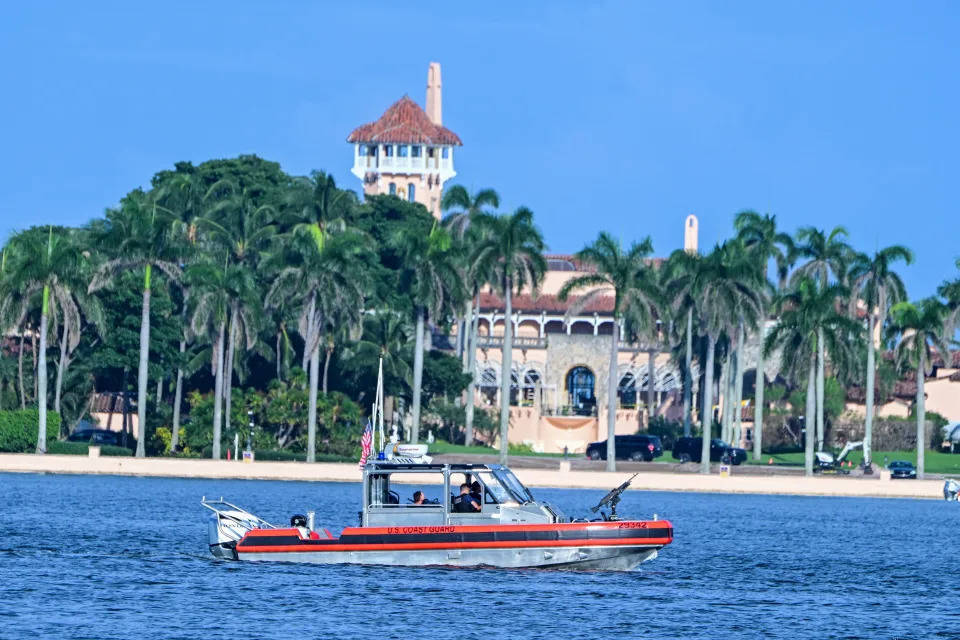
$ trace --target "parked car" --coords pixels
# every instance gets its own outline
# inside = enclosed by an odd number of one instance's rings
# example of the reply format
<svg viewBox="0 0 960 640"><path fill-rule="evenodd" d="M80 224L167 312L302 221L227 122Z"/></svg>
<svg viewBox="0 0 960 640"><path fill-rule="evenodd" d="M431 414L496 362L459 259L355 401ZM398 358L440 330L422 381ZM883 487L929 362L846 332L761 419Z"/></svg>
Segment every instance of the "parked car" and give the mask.
<svg viewBox="0 0 960 640"><path fill-rule="evenodd" d="M649 462L663 455L662 443L658 436L648 435L617 435L615 441L617 459ZM606 460L607 456L607 440L591 443L586 450L586 456L592 460Z"/></svg>
<svg viewBox="0 0 960 640"><path fill-rule="evenodd" d="M701 462L702 456L702 437L680 437L674 444L672 451L672 457L682 463L689 462ZM744 449L733 447L719 439L712 439L710 443L710 462L724 462L739 465L747 460L747 454Z"/></svg>
<svg viewBox="0 0 960 640"><path fill-rule="evenodd" d="M71 442L82 442L97 445L103 445L120 446L121 442L121 434L117 432L104 429L81 429L74 432L66 439Z"/></svg>
<svg viewBox="0 0 960 640"><path fill-rule="evenodd" d="M894 460L887 466L891 474L891 479L916 479L917 473L914 464L908 461L898 460Z"/></svg>

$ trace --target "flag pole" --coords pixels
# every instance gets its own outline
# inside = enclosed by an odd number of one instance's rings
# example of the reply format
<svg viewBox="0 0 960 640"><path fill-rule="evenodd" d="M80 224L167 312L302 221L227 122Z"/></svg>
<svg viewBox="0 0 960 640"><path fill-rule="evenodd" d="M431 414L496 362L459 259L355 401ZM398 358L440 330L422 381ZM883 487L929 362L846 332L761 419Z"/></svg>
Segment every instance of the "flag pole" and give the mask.
<svg viewBox="0 0 960 640"><path fill-rule="evenodd" d="M378 425L380 437L380 451L385 452L384 414L384 397L383 364L382 356L379 361L379 365L377 391L377 396L376 400L379 413L378 418L379 422Z"/></svg>

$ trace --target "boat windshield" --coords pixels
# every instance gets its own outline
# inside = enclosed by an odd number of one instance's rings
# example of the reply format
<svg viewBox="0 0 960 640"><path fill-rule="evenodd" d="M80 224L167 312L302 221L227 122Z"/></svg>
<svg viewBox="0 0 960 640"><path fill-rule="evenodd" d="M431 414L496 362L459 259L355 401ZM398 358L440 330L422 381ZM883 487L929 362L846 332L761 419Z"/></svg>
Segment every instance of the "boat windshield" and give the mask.
<svg viewBox="0 0 960 640"><path fill-rule="evenodd" d="M495 477L503 484L520 504L535 501L529 490L518 480L512 472L507 469L498 469L493 472Z"/></svg>
<svg viewBox="0 0 960 640"><path fill-rule="evenodd" d="M513 502L517 502L517 498L509 491L493 473L489 472L476 473L477 478L483 485L488 502L499 504L505 504Z"/></svg>

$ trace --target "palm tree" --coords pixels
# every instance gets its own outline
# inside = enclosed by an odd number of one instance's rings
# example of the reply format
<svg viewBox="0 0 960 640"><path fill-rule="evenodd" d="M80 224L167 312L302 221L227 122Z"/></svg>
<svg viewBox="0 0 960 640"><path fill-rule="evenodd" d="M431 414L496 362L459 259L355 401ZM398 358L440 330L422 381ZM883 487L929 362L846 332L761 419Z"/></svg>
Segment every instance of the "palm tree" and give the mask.
<svg viewBox="0 0 960 640"><path fill-rule="evenodd" d="M807 384L805 422L806 474L812 475L813 467L816 414L816 385L818 354L828 349L838 365L842 364L852 351L860 331L860 325L838 311L837 300L846 294L846 289L838 284L823 286L811 277L795 279L793 289L779 295L774 305L779 311L777 322L765 339L764 349L768 355L775 350L780 349L784 373L797 383L805 380ZM820 345L821 340L826 341L827 345Z"/></svg>
<svg viewBox="0 0 960 640"><path fill-rule="evenodd" d="M576 254L576 258L584 264L593 266L595 270L567 281L559 291L558 298L565 302L572 292L588 290L570 304L566 313L568 318L577 315L587 306L602 297L613 297L613 325L608 378L607 437L607 471L616 471L615 436L618 377L618 360L621 326L632 327L639 333L655 325L655 310L659 306L660 290L655 269L649 264L649 257L654 249L649 236L624 251L619 241L606 232L601 232L596 240ZM653 388L653 379L647 382Z"/></svg>
<svg viewBox="0 0 960 640"><path fill-rule="evenodd" d="M762 315L765 304L762 285L756 269L744 261L730 261L727 256L729 251L724 246L718 246L711 253L704 257L683 252L674 252L675 272L670 289L675 308L683 308L695 299L700 334L707 337L704 395L704 414L702 418L702 446L701 473L710 473L710 442L712 435L712 394L715 351L721 335L725 333L729 335L742 319L753 324Z"/></svg>
<svg viewBox="0 0 960 640"><path fill-rule="evenodd" d="M668 307L675 316L685 315L686 321L683 332L685 344L684 363L683 398L683 429L684 437L690 437L692 421L692 391L693 385L692 362L694 326L693 322L697 301L690 295L681 296L667 295L667 292L673 292L677 290L677 285L686 274L685 269L694 266L698 266L701 262L686 260L687 252L678 250L671 255L662 268L664 285L663 289Z"/></svg>
<svg viewBox="0 0 960 640"><path fill-rule="evenodd" d="M70 285L81 271L84 258L79 247L61 232L54 233L53 227L49 227L46 234L37 228L16 234L10 241L11 263L6 270L8 275L4 283L3 297L0 301L0 317L10 316L10 305L19 305L14 312L21 320L31 307L39 303L40 307L38 370L37 375L39 420L36 453L41 454L46 453L47 429L47 345L49 319L58 315L58 309L62 310L68 325L76 321L75 334L79 337L79 312Z"/></svg>
<svg viewBox="0 0 960 640"><path fill-rule="evenodd" d="M473 271L471 257L478 238L478 229L471 229L471 221L481 214L490 215L488 208L498 209L500 201L499 193L492 189L482 189L472 194L462 185L454 185L445 191L441 201L441 208L448 214L443 221L444 226L453 234L454 240L464 245L458 253L462 258L460 266L462 277L467 286L465 308L462 320L458 321L458 347L462 347L463 371L471 376L466 395L465 422L465 443L468 447L473 441L474 398L476 386L475 365L477 332L479 317L474 317L474 299L479 306L479 293L486 280Z"/></svg>
<svg viewBox="0 0 960 640"><path fill-rule="evenodd" d="M227 323L230 311L231 299L231 281L242 279L244 275L242 267L215 264L208 261L191 265L186 274L186 280L191 289L190 329L194 335L206 335L210 339L213 355L211 362L215 378L214 396L212 459L220 459L223 421L222 405L224 382L224 357Z"/></svg>
<svg viewBox="0 0 960 640"><path fill-rule="evenodd" d="M196 247L198 238L197 221L204 212L204 197L206 192L201 177L195 172L182 172L178 171L170 175L169 179L163 181L157 186L158 192L157 197L159 202L177 217L181 227L182 240L179 244L187 253ZM176 375L171 432L170 453L175 453L179 446L179 436L184 374L183 361L190 332L187 317L189 302L189 291L185 291L181 311L181 327L182 335L179 344L179 358ZM178 262L182 267L187 259L183 254Z"/></svg>
<svg viewBox="0 0 960 640"><path fill-rule="evenodd" d="M917 387L915 411L917 418L917 477L923 480L924 472L926 440L925 429L926 416L924 383L926 376L930 374L934 360L934 349L945 357L949 354L949 339L944 330L951 328L948 320L949 310L939 299L930 297L913 304L901 301L890 309L891 323L888 329L888 337L898 340L895 352L898 363L907 363L915 368Z"/></svg>
<svg viewBox="0 0 960 640"><path fill-rule="evenodd" d="M314 462L316 458L317 397L319 382L319 352L327 331L346 315L358 320L363 307L366 276L362 261L362 254L366 245L359 235L348 230L328 236L318 245L316 236L309 228L301 228L290 235L286 240L284 249L275 253L267 262L267 266L278 273L264 301L269 308L277 308L283 300L294 300L299 306L298 332L303 340L305 359L309 367L308 422L308 441L307 462Z"/></svg>
<svg viewBox="0 0 960 640"><path fill-rule="evenodd" d="M547 265L543 253L546 247L540 230L534 225L532 211L525 207L519 207L513 214L497 215L481 215L476 218L476 223L483 231L483 235L475 248L473 262L476 273L491 274L491 282L504 300L504 338L502 352L500 426L500 463L506 465L508 453L508 437L513 338L512 333L512 296L526 288L535 297Z"/></svg>
<svg viewBox="0 0 960 640"><path fill-rule="evenodd" d="M862 300L866 306L868 317L866 341L867 345L866 398L866 409L865 432L863 447L863 459L865 464L870 464L871 460L876 366L875 360L876 348L874 336L878 326L882 331L890 308L906 299L905 287L899 276L893 269L895 262L902 261L907 265L912 264L913 254L909 249L898 244L876 251L872 258L865 254L857 254L854 258L850 273L854 295L851 298L851 305L855 307L858 300Z"/></svg>
<svg viewBox="0 0 960 640"><path fill-rule="evenodd" d="M227 430L231 426L232 382L237 344L245 345L247 350L254 348L261 312L261 296L253 274L276 235L275 219L277 214L273 207L266 205L257 206L250 192L238 190L231 181L224 179L212 185L203 199L208 208L196 222L198 228L204 231L204 242L207 250L218 256L225 256L228 263L244 266L246 277L236 280L235 297L231 299L223 391Z"/></svg>
<svg viewBox="0 0 960 640"><path fill-rule="evenodd" d="M294 218L297 222L295 228L302 232L307 232L312 238L321 252L331 235L346 230L345 220L356 204L356 196L353 191L338 189L332 176L322 171L313 171L309 177L298 177L294 179L285 201L287 209L293 213Z"/></svg>
<svg viewBox="0 0 960 640"><path fill-rule="evenodd" d="M418 444L422 385L424 338L425 326L428 319L439 318L444 308L462 298L462 283L457 267L457 255L452 249L452 239L446 229L434 223L430 233L425 235L419 228L408 225L392 240L402 255L401 289L409 294L412 302L415 320L415 336L413 382L411 443Z"/></svg>
<svg viewBox="0 0 960 640"><path fill-rule="evenodd" d="M777 230L776 216L768 214L762 215L747 209L737 214L734 223L738 236L749 252L765 280L770 259L774 260L776 266L780 292L785 289L791 258L795 253L795 246L790 235ZM760 460L762 453L762 443L765 378L764 354L763 343L768 313L764 313L756 333L758 358L756 368L753 454L754 460Z"/></svg>
<svg viewBox="0 0 960 640"><path fill-rule="evenodd" d="M405 388L412 388L412 376L410 338L413 332L408 321L401 313L384 310L379 310L366 314L363 320L363 331L361 337L352 344L345 353L352 365L351 369L354 375L361 377L377 370L379 363L382 358L384 379L384 415L392 426L394 397Z"/></svg>
<svg viewBox="0 0 960 640"><path fill-rule="evenodd" d="M176 219L166 208L160 206L152 194L136 191L125 198L119 209L108 210L104 220L95 221L91 226L92 234L104 253L113 257L101 265L91 282L88 291L93 292L111 284L116 275L134 269L143 269L144 275L142 297L138 376L138 415L139 433L136 452L137 458L145 455L148 367L150 339L150 305L153 268L157 268L175 283L179 283L182 273L178 260L177 239L173 232Z"/></svg>
<svg viewBox="0 0 960 640"><path fill-rule="evenodd" d="M810 276L817 280L825 290L831 275L844 286L848 285L848 268L853 256L852 248L844 241L848 234L844 227L838 225L829 234L812 227L805 227L798 230L796 252L799 257L806 257L809 261L797 268L794 277L799 278ZM816 380L816 397L817 409L816 422L817 446L819 451L823 450L825 429L823 406L824 401L825 367L825 339L821 334L817 341L818 346Z"/></svg>
<svg viewBox="0 0 960 640"><path fill-rule="evenodd" d="M500 196L495 190L488 188L482 189L472 194L462 185L455 185L445 190L441 202L441 209L449 214L444 218L443 223L455 237L462 238L465 234L471 223L478 215L490 215L489 206L496 210L500 205Z"/></svg>

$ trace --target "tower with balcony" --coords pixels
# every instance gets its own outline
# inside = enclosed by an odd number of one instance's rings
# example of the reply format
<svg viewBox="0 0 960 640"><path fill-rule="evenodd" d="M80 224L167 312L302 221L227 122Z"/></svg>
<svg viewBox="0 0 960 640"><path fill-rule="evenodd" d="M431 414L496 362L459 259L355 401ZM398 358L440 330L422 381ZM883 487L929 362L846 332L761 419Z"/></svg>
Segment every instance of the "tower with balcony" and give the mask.
<svg viewBox="0 0 960 640"><path fill-rule="evenodd" d="M440 64L433 62L429 66L426 99L426 111L406 95L389 107L378 120L358 127L346 139L354 146L353 174L362 180L365 196L391 194L412 202L420 202L438 220L441 216L440 205L444 183L456 175L454 168L454 148L462 145L460 138L453 132L442 125L442 102Z"/></svg>

